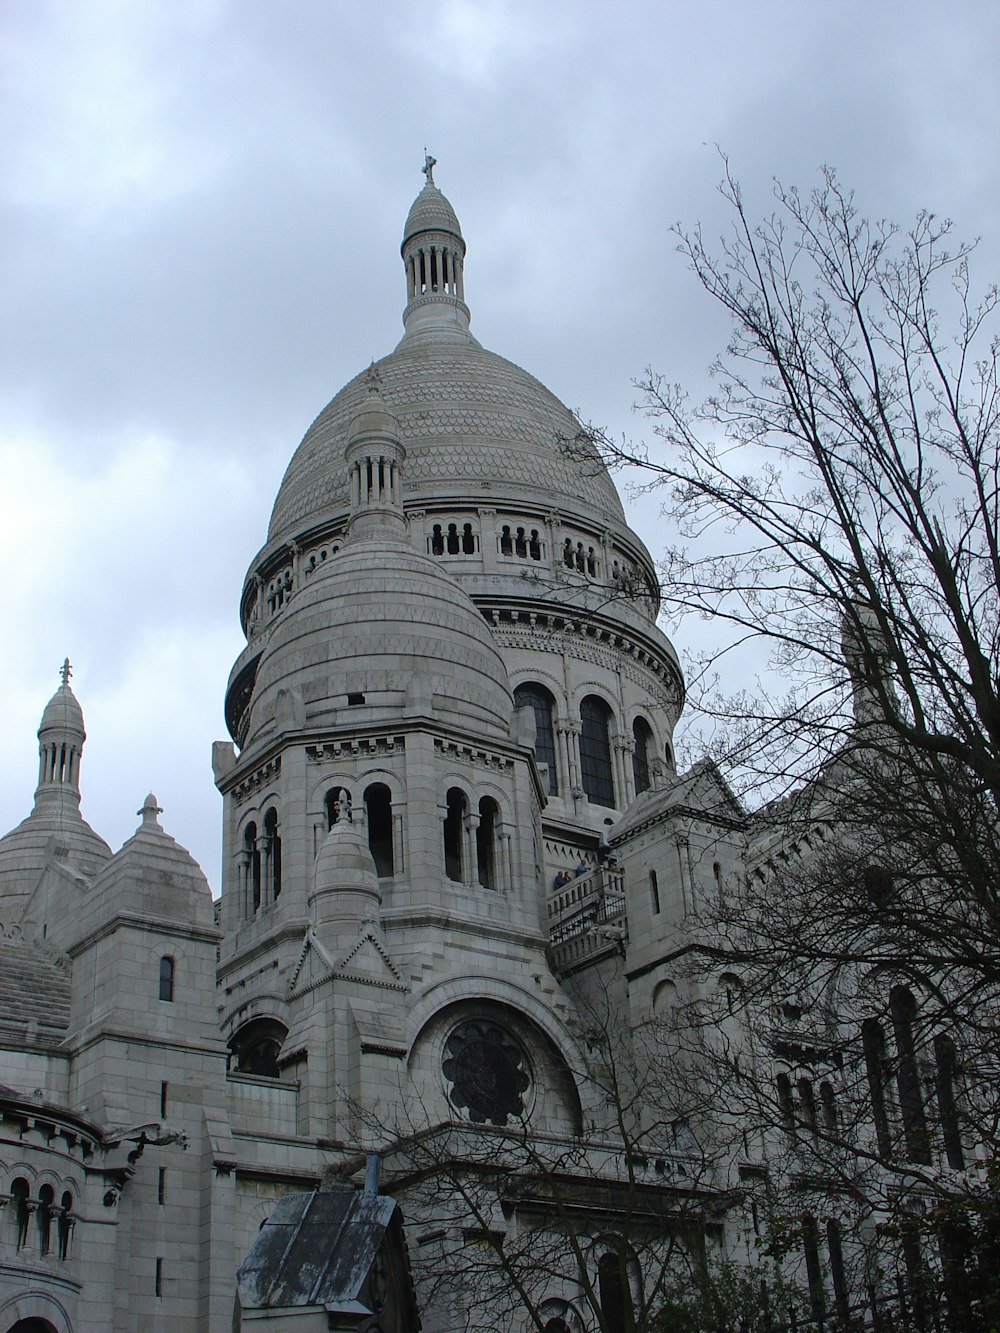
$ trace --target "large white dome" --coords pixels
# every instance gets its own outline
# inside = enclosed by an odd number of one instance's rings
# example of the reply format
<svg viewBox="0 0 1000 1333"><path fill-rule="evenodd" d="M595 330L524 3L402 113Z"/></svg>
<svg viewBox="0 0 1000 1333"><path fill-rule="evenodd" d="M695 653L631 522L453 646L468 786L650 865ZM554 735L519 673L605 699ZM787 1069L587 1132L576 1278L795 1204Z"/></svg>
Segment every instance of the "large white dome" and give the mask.
<svg viewBox="0 0 1000 1333"><path fill-rule="evenodd" d="M590 461L568 456L562 445L577 438L581 426L571 412L533 376L509 361L482 348L471 335L450 331L438 334L426 332L404 338L395 351L376 364L384 393L397 420L407 449L406 507L471 495L499 503L544 497L547 504L603 523L624 524L624 512L614 484L595 453ZM350 381L315 419L289 463L275 502L267 542L290 541L348 508L347 467L344 457L348 426L362 404L366 391L367 369Z"/></svg>

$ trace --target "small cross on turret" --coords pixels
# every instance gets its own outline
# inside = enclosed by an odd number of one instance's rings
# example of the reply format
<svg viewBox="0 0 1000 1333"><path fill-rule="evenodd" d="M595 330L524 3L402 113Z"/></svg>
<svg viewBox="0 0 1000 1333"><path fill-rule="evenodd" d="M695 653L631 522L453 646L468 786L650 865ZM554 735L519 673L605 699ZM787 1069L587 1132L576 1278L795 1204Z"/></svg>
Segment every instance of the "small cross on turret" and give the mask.
<svg viewBox="0 0 1000 1333"><path fill-rule="evenodd" d="M433 186L435 183L433 177L433 168L437 164L437 160L427 152L425 147L425 162L422 171L425 175L427 179L427 184Z"/></svg>
<svg viewBox="0 0 1000 1333"><path fill-rule="evenodd" d="M60 674L63 688L68 688L69 680L72 674L72 670L70 662L67 656L60 670Z"/></svg>

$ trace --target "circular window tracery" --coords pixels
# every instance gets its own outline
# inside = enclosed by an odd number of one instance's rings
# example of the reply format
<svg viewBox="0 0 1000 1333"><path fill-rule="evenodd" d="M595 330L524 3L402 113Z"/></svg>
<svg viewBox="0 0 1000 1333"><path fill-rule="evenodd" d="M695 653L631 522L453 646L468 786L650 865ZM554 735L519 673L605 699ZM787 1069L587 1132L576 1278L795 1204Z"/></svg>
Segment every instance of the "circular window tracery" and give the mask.
<svg viewBox="0 0 1000 1333"><path fill-rule="evenodd" d="M490 1122L498 1126L505 1125L509 1117L520 1117L525 1111L524 1095L530 1086L529 1063L523 1047L510 1033L487 1021L472 1020L461 1023L451 1034L445 1045L442 1071L449 1084L449 1100L456 1109L465 1111L474 1123Z"/></svg>

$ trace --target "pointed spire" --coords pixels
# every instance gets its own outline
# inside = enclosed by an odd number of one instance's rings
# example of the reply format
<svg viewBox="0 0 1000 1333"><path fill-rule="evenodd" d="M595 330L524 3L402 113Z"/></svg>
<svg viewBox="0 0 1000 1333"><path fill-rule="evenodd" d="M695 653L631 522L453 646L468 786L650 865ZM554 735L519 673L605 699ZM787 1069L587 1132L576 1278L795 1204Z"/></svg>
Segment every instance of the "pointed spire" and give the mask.
<svg viewBox="0 0 1000 1333"><path fill-rule="evenodd" d="M67 656L59 671L61 684L44 709L38 731L39 745L39 772L37 789L35 794L36 804L41 800L67 800L78 807L80 801L79 776L80 755L86 738L82 710L69 684L72 669Z"/></svg>
<svg viewBox="0 0 1000 1333"><path fill-rule="evenodd" d="M401 249L407 280L407 303L403 317L407 336L430 329L467 333L469 328L469 311L464 301L464 262L466 246L457 217L451 204L434 183L433 174L436 159L425 151L424 172L426 183L411 207L405 224Z"/></svg>

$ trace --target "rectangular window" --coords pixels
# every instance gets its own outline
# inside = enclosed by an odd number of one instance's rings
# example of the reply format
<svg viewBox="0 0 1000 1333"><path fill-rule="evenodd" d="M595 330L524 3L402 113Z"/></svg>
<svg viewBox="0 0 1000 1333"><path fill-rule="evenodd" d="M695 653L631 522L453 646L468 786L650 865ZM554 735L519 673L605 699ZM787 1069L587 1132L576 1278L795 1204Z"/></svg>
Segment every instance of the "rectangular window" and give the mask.
<svg viewBox="0 0 1000 1333"><path fill-rule="evenodd" d="M163 1291L163 1259L158 1257L155 1261L154 1293L157 1298L162 1297Z"/></svg>
<svg viewBox="0 0 1000 1333"><path fill-rule="evenodd" d="M166 1181L166 1172L164 1168L159 1168L158 1175L158 1205L165 1205Z"/></svg>
<svg viewBox="0 0 1000 1333"><path fill-rule="evenodd" d="M167 1111L168 1082L161 1082L160 1089L160 1114L161 1118L165 1116Z"/></svg>

